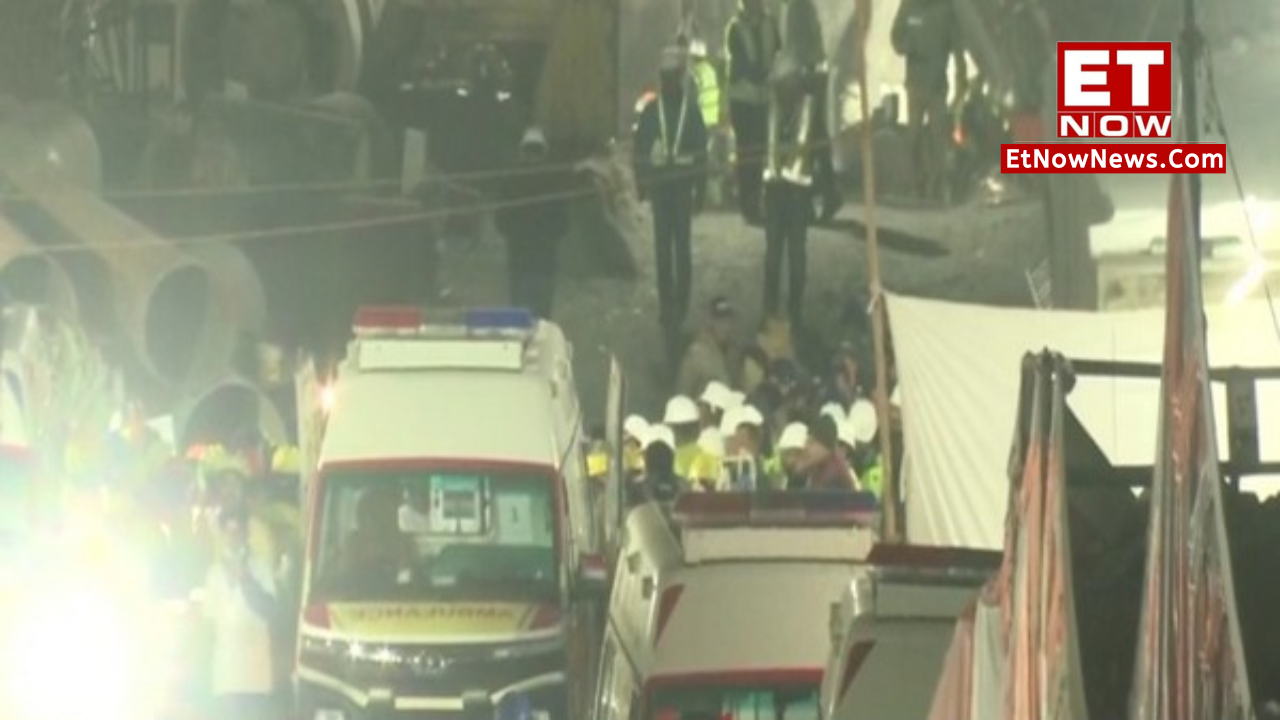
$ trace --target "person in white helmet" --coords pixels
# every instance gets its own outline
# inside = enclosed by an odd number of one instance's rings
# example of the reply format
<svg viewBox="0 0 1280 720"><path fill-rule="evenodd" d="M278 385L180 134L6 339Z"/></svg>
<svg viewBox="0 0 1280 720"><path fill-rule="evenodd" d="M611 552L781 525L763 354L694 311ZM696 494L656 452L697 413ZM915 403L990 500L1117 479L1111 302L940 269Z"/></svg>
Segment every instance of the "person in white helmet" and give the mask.
<svg viewBox="0 0 1280 720"><path fill-rule="evenodd" d="M623 428L624 456L623 461L625 475L630 478L640 476L643 472L643 445L650 427L649 423L640 415L633 414L624 419Z"/></svg>
<svg viewBox="0 0 1280 720"><path fill-rule="evenodd" d="M724 383L718 380L709 381L699 396L698 401L703 427L718 427L729 400L733 391Z"/></svg>
<svg viewBox="0 0 1280 720"><path fill-rule="evenodd" d="M859 400L850 408L849 421L854 441L854 452L849 462L860 481L863 489L872 493L879 499L882 497L883 465L876 442L879 428L878 414L873 403L867 400Z"/></svg>
<svg viewBox="0 0 1280 720"><path fill-rule="evenodd" d="M634 173L642 199L648 199L652 205L660 323L673 358L678 335L687 315L692 289L692 220L704 190L707 155L707 131L702 114L688 82L686 53L683 49L674 46L663 49L657 93L643 106L634 134L633 159Z"/></svg>
<svg viewBox="0 0 1280 720"><path fill-rule="evenodd" d="M752 491L765 487L765 480L762 476L764 467L763 429L764 417L756 408L749 405L742 405L727 411L721 427L722 434L727 438L726 445L730 448L724 462L726 479L730 488L737 490Z"/></svg>
<svg viewBox="0 0 1280 720"><path fill-rule="evenodd" d="M675 474L683 478L688 478L701 451L697 443L700 432L700 415L695 401L685 395L678 395L667 401L662 422L673 432L675 456Z"/></svg>
<svg viewBox="0 0 1280 720"><path fill-rule="evenodd" d="M726 486L722 463L726 453L725 440L717 427L704 427L699 434L697 444L699 452L692 465L689 476L691 490L707 492L723 490Z"/></svg>
<svg viewBox="0 0 1280 720"><path fill-rule="evenodd" d="M808 429L804 423L794 422L784 427L775 444L774 453L767 464L766 474L773 489L798 489L804 486L804 454L808 441Z"/></svg>
<svg viewBox="0 0 1280 720"><path fill-rule="evenodd" d="M643 491L639 497L631 497L632 504L645 501L672 502L686 485L686 480L675 471L676 441L674 432L670 428L663 425L651 425L646 434L644 445L645 479L641 486Z"/></svg>
<svg viewBox="0 0 1280 720"><path fill-rule="evenodd" d="M559 245L569 232L570 221L567 194L573 180L570 174L553 164L546 135L540 127L526 128L519 145L519 154L522 170L503 181L501 196L505 204L497 213L496 224L507 245L508 285L510 301L515 306L527 308L540 318L550 319L552 311L558 268Z"/></svg>

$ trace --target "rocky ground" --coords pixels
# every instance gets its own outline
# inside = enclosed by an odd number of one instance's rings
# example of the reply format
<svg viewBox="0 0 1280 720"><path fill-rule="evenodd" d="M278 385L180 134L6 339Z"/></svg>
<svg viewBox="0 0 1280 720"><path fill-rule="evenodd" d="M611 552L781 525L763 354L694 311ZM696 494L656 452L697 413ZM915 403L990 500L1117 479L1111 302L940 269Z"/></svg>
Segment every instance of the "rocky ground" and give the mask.
<svg viewBox="0 0 1280 720"><path fill-rule="evenodd" d="M656 292L647 208L636 208L627 241L639 267L639 277L633 281L598 277L568 269L562 277L556 308L557 318L576 345L578 374L588 419L601 417L611 353L621 361L628 378L630 408L656 414L667 396L670 376L664 371L656 319ZM1001 304L1026 304L1031 300L1023 270L1039 260L1035 208L1020 206L1000 209L960 208L945 214L904 209L883 209L884 221L926 227L931 223L951 226L945 235L954 251L941 254L942 248L882 249L883 280L891 291L916 295ZM744 336L759 323L763 266L763 230L746 226L736 214L712 211L695 220L695 283L691 331L703 306L716 294L727 294L741 308ZM848 300L866 289L866 243L847 230L818 229L811 235L809 311L817 330L829 332ZM447 255L445 275L453 279L452 301L461 304L504 302L502 244L489 240L470 247L453 246Z"/></svg>

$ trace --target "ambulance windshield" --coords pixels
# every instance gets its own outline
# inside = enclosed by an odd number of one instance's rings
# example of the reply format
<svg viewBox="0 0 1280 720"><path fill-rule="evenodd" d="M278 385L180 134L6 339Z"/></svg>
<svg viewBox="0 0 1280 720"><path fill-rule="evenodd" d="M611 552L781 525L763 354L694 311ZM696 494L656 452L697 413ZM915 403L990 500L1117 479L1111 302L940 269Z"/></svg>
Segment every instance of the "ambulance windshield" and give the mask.
<svg viewBox="0 0 1280 720"><path fill-rule="evenodd" d="M326 474L313 589L317 600L339 601L476 600L556 602L560 588L552 479L524 471L453 471L373 469Z"/></svg>
<svg viewBox="0 0 1280 720"><path fill-rule="evenodd" d="M817 685L797 685L713 687L689 686L657 692L653 701L651 720L819 720L819 689Z"/></svg>

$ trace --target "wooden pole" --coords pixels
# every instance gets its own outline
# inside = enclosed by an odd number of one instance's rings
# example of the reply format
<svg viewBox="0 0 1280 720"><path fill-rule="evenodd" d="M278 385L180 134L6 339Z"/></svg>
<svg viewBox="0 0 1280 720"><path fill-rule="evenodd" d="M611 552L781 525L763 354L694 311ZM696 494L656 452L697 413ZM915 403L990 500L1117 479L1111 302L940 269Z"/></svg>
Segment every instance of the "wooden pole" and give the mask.
<svg viewBox="0 0 1280 720"><path fill-rule="evenodd" d="M882 294L876 208L874 148L874 135L871 120L866 44L871 18L871 0L858 0L856 12L861 19L860 61L858 76L861 116L861 145L867 252L867 272L871 303L876 375L875 403L877 408L882 475L882 540L893 543L901 542L899 515L899 495L894 477L886 347L886 309Z"/></svg>

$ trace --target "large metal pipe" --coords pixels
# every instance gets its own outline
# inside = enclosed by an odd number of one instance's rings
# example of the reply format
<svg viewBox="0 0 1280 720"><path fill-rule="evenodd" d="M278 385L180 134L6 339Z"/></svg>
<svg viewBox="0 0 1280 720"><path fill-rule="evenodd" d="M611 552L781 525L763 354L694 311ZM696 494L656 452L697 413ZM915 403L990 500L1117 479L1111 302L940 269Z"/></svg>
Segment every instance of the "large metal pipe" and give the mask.
<svg viewBox="0 0 1280 720"><path fill-rule="evenodd" d="M233 445L247 439L246 434L253 433L273 444L289 443L288 427L276 405L252 383L238 376L230 376L213 383L181 405L176 415L176 436L180 447L189 447L194 444L212 444Z"/></svg>
<svg viewBox="0 0 1280 720"><path fill-rule="evenodd" d="M75 287L66 271L52 256L41 253L38 247L20 230L0 214L0 291L7 301L48 307L63 316L69 318L78 316L79 302Z"/></svg>
<svg viewBox="0 0 1280 720"><path fill-rule="evenodd" d="M33 119L55 117L58 110L46 107L11 117L0 131L0 175L88 250L102 259L111 278L115 315L146 369L159 378L177 386L197 387L224 373L236 350L241 326L261 323L261 318L246 318L236 313L247 308L242 298L260 296L260 283L240 288L234 278L219 275L237 266L236 249L203 250L200 257L184 253L92 192L64 178L39 149L51 144L42 140L45 125L34 124ZM58 124L66 127L84 123L64 109Z"/></svg>

